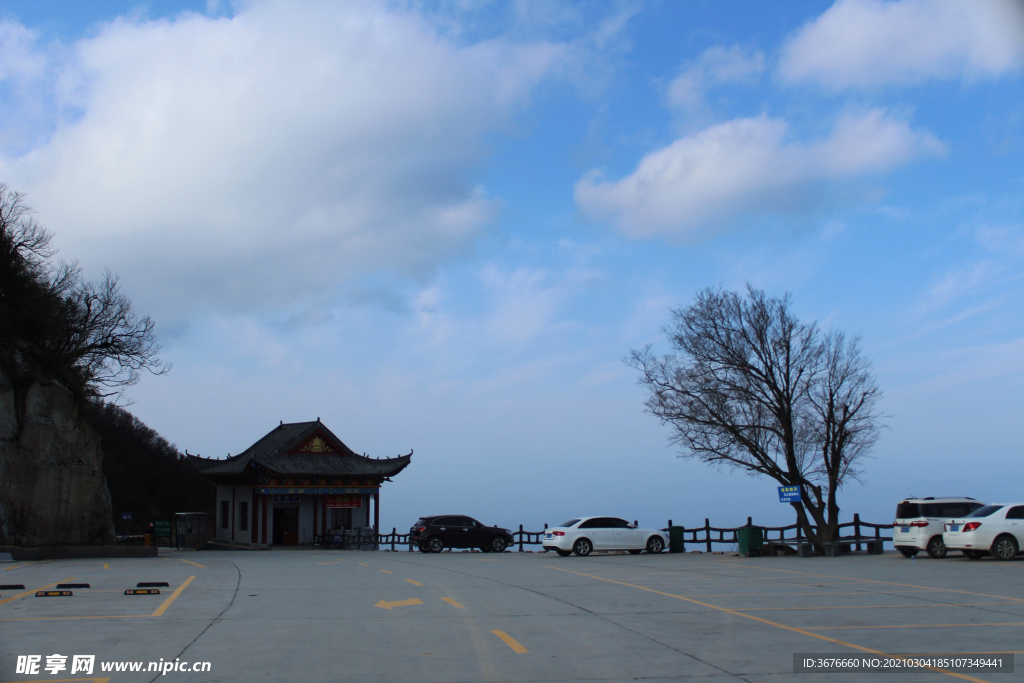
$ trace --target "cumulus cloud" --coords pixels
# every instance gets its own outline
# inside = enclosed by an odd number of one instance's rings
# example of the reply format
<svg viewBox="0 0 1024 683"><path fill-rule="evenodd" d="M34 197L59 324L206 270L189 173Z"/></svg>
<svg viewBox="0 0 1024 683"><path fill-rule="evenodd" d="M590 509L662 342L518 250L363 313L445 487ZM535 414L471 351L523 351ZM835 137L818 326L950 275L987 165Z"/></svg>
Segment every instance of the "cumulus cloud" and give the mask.
<svg viewBox="0 0 1024 683"><path fill-rule="evenodd" d="M916 84L932 78L966 78L995 77L1024 69L1024 5L1017 0L901 0L897 2L883 2L879 0L842 0L798 31L783 48L777 74L785 83L812 82L836 89L894 84Z"/></svg>
<svg viewBox="0 0 1024 683"><path fill-rule="evenodd" d="M598 169L587 173L575 186L575 199L580 210L591 219L611 222L628 235L638 237L666 236L676 240L685 240L716 229L728 228L744 219L769 214L784 215L797 214L815 208L822 184L870 173L884 171L921 156L941 153L944 146L930 135L911 130L908 123L879 108L859 115L842 115L828 136L809 143L790 141L786 122L765 116L735 119L681 138L666 147L646 155L633 173L619 181L606 180Z"/></svg>
<svg viewBox="0 0 1024 683"><path fill-rule="evenodd" d="M170 21L117 20L74 45L70 56L53 63L52 87L61 120L45 141L26 151L0 155L0 177L27 195L40 221L55 232L63 253L88 265L112 267L127 283L147 282L146 302L175 312L199 305L240 308L293 303L322 295L342 279L377 270L420 274L467 246L494 214L496 201L465 178L485 152L486 136L502 128L527 101L532 88L565 56L565 46L547 42L515 43L497 38L460 44L417 14L374 3L290 2L248 2L229 18L184 14ZM27 38L8 26L9 44L25 52Z"/></svg>
<svg viewBox="0 0 1024 683"><path fill-rule="evenodd" d="M697 59L684 63L679 73L669 84L666 90L666 95L669 106L674 109L690 112L698 111L705 106L705 92L708 87L728 82L749 81L759 77L765 69L765 57L763 52L748 50L736 45L731 47L715 46L702 53Z"/></svg>

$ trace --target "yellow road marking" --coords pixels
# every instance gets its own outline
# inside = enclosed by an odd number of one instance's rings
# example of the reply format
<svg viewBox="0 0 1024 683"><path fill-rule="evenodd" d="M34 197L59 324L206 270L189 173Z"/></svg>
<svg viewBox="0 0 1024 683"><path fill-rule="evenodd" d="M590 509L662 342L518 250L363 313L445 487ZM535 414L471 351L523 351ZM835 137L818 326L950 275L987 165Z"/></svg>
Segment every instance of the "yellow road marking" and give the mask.
<svg viewBox="0 0 1024 683"><path fill-rule="evenodd" d="M104 569L109 569L109 565L108 563L104 563Z"/></svg>
<svg viewBox="0 0 1024 683"><path fill-rule="evenodd" d="M28 566L29 563L25 563L23 564L15 565L4 569L4 571L10 571L19 568L23 567Z"/></svg>
<svg viewBox="0 0 1024 683"><path fill-rule="evenodd" d="M441 599L446 602L457 608L464 609L466 607L453 599L448 597L442 597Z"/></svg>
<svg viewBox="0 0 1024 683"><path fill-rule="evenodd" d="M373 606L389 610L395 607L418 605L423 604L421 600L416 598L398 601L387 601L381 600Z"/></svg>
<svg viewBox="0 0 1024 683"><path fill-rule="evenodd" d="M181 559L180 561L188 563L201 568L207 568L203 565L199 564L187 560Z"/></svg>
<svg viewBox="0 0 1024 683"><path fill-rule="evenodd" d="M340 563L340 561L335 561L331 562L318 562L315 564L319 565L323 565L334 564Z"/></svg>
<svg viewBox="0 0 1024 683"><path fill-rule="evenodd" d="M1024 602L1024 598L1014 598L1009 596L986 594L956 589L930 588L913 584L907 584L876 580L864 579L857 579L832 575L824 575L806 572L765 567L760 567L744 564L744 568L816 577L835 579L842 579L846 582L888 585L916 589L923 589L941 592L949 592L1008 600L1019 603Z"/></svg>
<svg viewBox="0 0 1024 683"><path fill-rule="evenodd" d="M527 649L502 630L492 630L490 631L504 642L515 652L521 654L526 654L530 652Z"/></svg>
<svg viewBox="0 0 1024 683"><path fill-rule="evenodd" d="M32 595L37 591L43 590L55 586L59 583L64 583L72 581L75 577L68 577L67 579L49 584L5 599L0 600L0 605L27 596Z"/></svg>
<svg viewBox="0 0 1024 683"><path fill-rule="evenodd" d="M406 579L406 581L411 583L414 585L418 586L422 586L423 584L414 580L410 579Z"/></svg>
<svg viewBox="0 0 1024 683"><path fill-rule="evenodd" d="M642 586L551 566L545 566L547 568L634 588L645 591L678 599L694 604L745 618L767 625L772 626L860 651L890 657L894 655L885 652L828 637L811 631L807 629L789 626L752 615L733 609L721 607L682 596ZM975 683L987 683L987 681L937 667L926 667L930 670Z"/></svg>
<svg viewBox="0 0 1024 683"><path fill-rule="evenodd" d="M381 572L391 574L392 572L388 570L383 570L382 568Z"/></svg>
<svg viewBox="0 0 1024 683"><path fill-rule="evenodd" d="M909 628L955 628L971 626L1003 627L1004 626L1024 626L1024 622L1008 622L1004 623L977 623L955 624L927 624L905 625L856 626L811 627L803 627L812 630L865 629L886 629Z"/></svg>
<svg viewBox="0 0 1024 683"><path fill-rule="evenodd" d="M933 603L924 603L900 605L843 606L809 607L768 607L746 608L740 607L732 608L740 611L763 611L784 610L788 611L809 610L835 610L858 609L879 609L908 608L965 607L970 607L994 605L1015 605L1020 603L1010 602L987 602L985 603L966 603L962 604L944 603L937 604Z"/></svg>
<svg viewBox="0 0 1024 683"><path fill-rule="evenodd" d="M363 563L359 562L361 563L357 563L362 566L369 567L370 565Z"/></svg>
<svg viewBox="0 0 1024 683"><path fill-rule="evenodd" d="M153 613L151 616L157 617L163 615L165 611L177 598L182 592L196 577L192 575L174 591Z"/></svg>

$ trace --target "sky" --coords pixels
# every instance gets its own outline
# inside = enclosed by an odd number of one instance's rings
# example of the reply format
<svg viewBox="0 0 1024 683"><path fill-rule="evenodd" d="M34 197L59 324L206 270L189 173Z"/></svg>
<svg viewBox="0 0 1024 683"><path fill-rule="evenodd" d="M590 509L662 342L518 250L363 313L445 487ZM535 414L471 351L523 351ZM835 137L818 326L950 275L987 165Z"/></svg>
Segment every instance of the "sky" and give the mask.
<svg viewBox="0 0 1024 683"><path fill-rule="evenodd" d="M662 328L705 287L742 290L747 283L776 297L788 293L800 319L860 337L881 389L885 426L861 477L840 490L841 517L888 524L902 496L970 496L987 502L1021 500L1024 377L1024 4L1014 0L856 0L788 2L377 2L0 0L0 181L23 194L65 259L76 259L89 279L110 268L139 313L152 316L171 373L144 378L126 393L130 411L183 451L215 458L239 453L280 423L320 419L353 450L379 458L414 452L412 464L382 489L381 527L405 529L420 515L462 512L489 524L536 529L586 514L613 514L650 527L686 525L792 524L792 507L779 503L776 482L678 457L667 428L644 411L645 391L623 357L646 344L668 351Z"/></svg>

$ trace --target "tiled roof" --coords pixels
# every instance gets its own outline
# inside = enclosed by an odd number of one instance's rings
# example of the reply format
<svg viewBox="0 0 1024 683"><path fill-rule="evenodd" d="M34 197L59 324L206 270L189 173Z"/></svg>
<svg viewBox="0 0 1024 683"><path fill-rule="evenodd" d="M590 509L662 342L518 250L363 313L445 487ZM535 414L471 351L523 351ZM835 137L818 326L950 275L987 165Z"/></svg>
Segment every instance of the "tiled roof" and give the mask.
<svg viewBox="0 0 1024 683"><path fill-rule="evenodd" d="M211 477L241 475L251 464L267 473L283 475L388 477L396 475L410 463L412 453L394 458L380 459L359 455L352 451L325 426L319 420L312 422L282 424L260 439L241 454L221 460L192 457L192 462L203 474ZM315 434L322 436L336 453L289 453Z"/></svg>

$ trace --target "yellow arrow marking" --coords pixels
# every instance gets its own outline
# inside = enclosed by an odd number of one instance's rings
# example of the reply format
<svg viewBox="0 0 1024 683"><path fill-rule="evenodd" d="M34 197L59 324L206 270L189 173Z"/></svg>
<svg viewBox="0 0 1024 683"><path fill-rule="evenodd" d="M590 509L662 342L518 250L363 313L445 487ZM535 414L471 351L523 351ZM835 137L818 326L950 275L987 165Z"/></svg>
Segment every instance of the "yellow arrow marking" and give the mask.
<svg viewBox="0 0 1024 683"><path fill-rule="evenodd" d="M413 598L413 599L398 601L390 601L390 602L382 600L375 604L375 607L391 610L394 607L417 605L423 604L421 600Z"/></svg>
<svg viewBox="0 0 1024 683"><path fill-rule="evenodd" d="M414 580L410 579L406 579L406 581L411 583L414 585L418 586L422 586L423 584Z"/></svg>
<svg viewBox="0 0 1024 683"><path fill-rule="evenodd" d="M359 565L369 567L369 565L364 563L360 563L362 562L358 563Z"/></svg>
<svg viewBox="0 0 1024 683"><path fill-rule="evenodd" d="M492 630L491 632L498 637L510 647L515 652L521 654L526 654L530 652L514 639L502 630Z"/></svg>
<svg viewBox="0 0 1024 683"><path fill-rule="evenodd" d="M388 570L383 570L382 568L381 572L391 574L392 572Z"/></svg>
<svg viewBox="0 0 1024 683"><path fill-rule="evenodd" d="M197 563L182 559L180 561L188 563L198 567L205 568L207 568L203 565L197 564Z"/></svg>
<svg viewBox="0 0 1024 683"><path fill-rule="evenodd" d="M453 599L448 597L442 597L442 600L450 604L455 607L464 609L466 607Z"/></svg>

